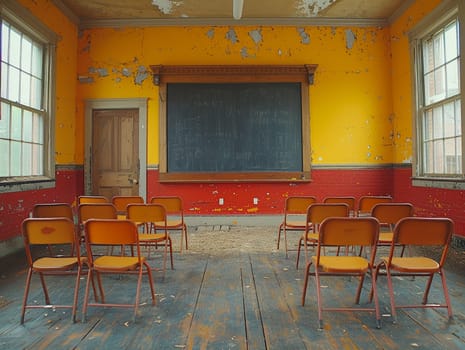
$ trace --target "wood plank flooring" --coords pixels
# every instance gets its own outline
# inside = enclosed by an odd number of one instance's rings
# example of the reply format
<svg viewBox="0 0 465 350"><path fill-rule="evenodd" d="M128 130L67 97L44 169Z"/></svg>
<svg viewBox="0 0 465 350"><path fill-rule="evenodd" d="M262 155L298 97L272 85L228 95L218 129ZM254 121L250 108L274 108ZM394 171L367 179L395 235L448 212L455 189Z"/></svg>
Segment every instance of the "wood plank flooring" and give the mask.
<svg viewBox="0 0 465 350"><path fill-rule="evenodd" d="M446 310L403 309L398 312L398 324L393 324L390 315L386 280L380 276L378 287L383 318L381 329L377 329L374 314L365 312L345 313L324 313L324 329L319 331L314 280L310 280L305 307L300 306L303 281L303 268L295 270L295 252L286 260L283 251L271 252L226 252L222 254L202 254L189 251L175 254L175 270L168 270L164 279L161 272L154 272L157 305L152 307L146 277L142 283L141 305L136 324L132 320L132 309L89 308L86 323L79 312L79 322L72 324L69 310L27 310L25 325L19 325L20 311L25 279L25 263L23 253L0 259L0 349L369 349L465 349L465 311L464 300L465 274L448 271L447 278L453 306L454 318L448 322ZM325 304L352 306L357 280L348 278L334 279L327 278L323 281L322 290ZM120 300L133 299L135 290L135 277L123 276L106 277L107 299L114 298ZM398 279L394 282L402 288L397 297L403 300L420 300L424 279ZM49 279L52 300L71 300L73 282L71 278ZM39 280L35 277L29 300L43 300ZM430 300L443 301L439 280L435 278ZM361 302L366 304L370 283L367 279ZM150 265L160 265L160 257L152 254ZM80 292L80 313L85 283L83 277Z"/></svg>

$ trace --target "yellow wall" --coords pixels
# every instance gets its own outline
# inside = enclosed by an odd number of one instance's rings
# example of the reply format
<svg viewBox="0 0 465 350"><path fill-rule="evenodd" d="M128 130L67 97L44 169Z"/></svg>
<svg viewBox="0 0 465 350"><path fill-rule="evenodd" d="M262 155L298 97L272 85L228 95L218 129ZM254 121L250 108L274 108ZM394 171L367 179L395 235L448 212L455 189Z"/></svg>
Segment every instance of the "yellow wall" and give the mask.
<svg viewBox="0 0 465 350"><path fill-rule="evenodd" d="M149 66L163 64L318 64L314 84L310 90L311 138L313 165L348 164L375 164L392 163L392 137L393 132L392 113L390 44L389 28L278 27L229 27L225 26L199 27L159 27L85 30L80 34L78 52L78 71L77 126L78 136L77 161L83 164L84 100L88 98L115 98L148 97L148 165L158 165L158 88L152 84ZM145 76L144 69L148 73L145 80L135 81Z"/></svg>
<svg viewBox="0 0 465 350"><path fill-rule="evenodd" d="M57 68L56 75L56 111L55 128L56 154L55 159L58 164L77 164L82 163L82 158L76 158L76 144L82 149L82 140L76 140L76 80L77 58L78 31L76 26L49 1L39 1L22 0L17 1L33 13L41 22L47 26L59 36L56 51L56 64Z"/></svg>
<svg viewBox="0 0 465 350"><path fill-rule="evenodd" d="M408 36L408 31L441 2L440 0L431 0L427 1L417 1L398 19L391 26L392 73L393 99L393 108L395 142L393 163L409 163L412 161L413 123L414 113L412 97L412 82L411 61Z"/></svg>

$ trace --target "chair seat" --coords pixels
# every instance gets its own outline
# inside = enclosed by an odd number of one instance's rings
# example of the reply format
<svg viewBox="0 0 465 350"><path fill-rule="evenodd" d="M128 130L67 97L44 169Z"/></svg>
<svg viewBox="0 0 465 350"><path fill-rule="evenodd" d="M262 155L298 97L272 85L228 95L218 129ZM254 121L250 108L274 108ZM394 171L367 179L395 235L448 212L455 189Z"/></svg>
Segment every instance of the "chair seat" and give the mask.
<svg viewBox="0 0 465 350"><path fill-rule="evenodd" d="M439 268L439 264L435 260L425 257L393 257L391 263L391 268L398 271L405 272L413 271L416 272L428 272L435 271ZM385 262L389 261L387 257L380 258Z"/></svg>
<svg viewBox="0 0 465 350"><path fill-rule="evenodd" d="M178 227L182 227L182 220L180 219L173 219L171 220L167 220L166 224L167 228ZM165 224L164 222L158 221L160 222L155 222L155 226L157 227L161 227L163 228Z"/></svg>
<svg viewBox="0 0 465 350"><path fill-rule="evenodd" d="M306 226L306 221L304 220L287 220L284 226L287 228L300 228L304 229Z"/></svg>
<svg viewBox="0 0 465 350"><path fill-rule="evenodd" d="M317 233L307 233L306 238L307 241L313 242L317 242L319 238L319 234ZM302 236L305 237L305 234Z"/></svg>
<svg viewBox="0 0 465 350"><path fill-rule="evenodd" d="M320 256L319 266L326 272L336 273L340 272L345 273L362 273L368 270L369 265L367 260L365 258L354 256ZM312 261L315 265L318 258L316 256L312 256Z"/></svg>
<svg viewBox="0 0 465 350"><path fill-rule="evenodd" d="M41 258L33 262L33 268L36 270L66 270L71 268L78 264L78 261L76 257L45 257Z"/></svg>
<svg viewBox="0 0 465 350"><path fill-rule="evenodd" d="M134 270L139 264L139 258L137 257L108 256L103 256L98 258L94 262L94 267L98 270L118 270L125 271ZM142 263L145 259L141 256Z"/></svg>
<svg viewBox="0 0 465 350"><path fill-rule="evenodd" d="M139 236L139 240L140 242L149 241L158 241L165 240L166 236L164 233L154 233L156 234L150 233L140 233Z"/></svg>
<svg viewBox="0 0 465 350"><path fill-rule="evenodd" d="M379 235L378 241L381 243L391 243L393 238L393 232L380 232Z"/></svg>

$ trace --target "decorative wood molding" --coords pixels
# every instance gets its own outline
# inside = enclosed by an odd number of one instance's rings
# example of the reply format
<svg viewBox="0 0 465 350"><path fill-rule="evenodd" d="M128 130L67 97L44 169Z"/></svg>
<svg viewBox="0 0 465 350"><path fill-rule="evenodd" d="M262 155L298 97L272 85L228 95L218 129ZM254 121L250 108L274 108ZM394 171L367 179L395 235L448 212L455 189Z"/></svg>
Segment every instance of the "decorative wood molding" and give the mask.
<svg viewBox="0 0 465 350"><path fill-rule="evenodd" d="M307 64L303 65L178 65L150 65L152 71L153 79L153 83L158 86L162 83L184 81L197 81L206 82L229 81L233 75L235 80L260 82L263 81L282 81L303 82L304 80L311 86L314 81L314 76L317 66L316 64Z"/></svg>

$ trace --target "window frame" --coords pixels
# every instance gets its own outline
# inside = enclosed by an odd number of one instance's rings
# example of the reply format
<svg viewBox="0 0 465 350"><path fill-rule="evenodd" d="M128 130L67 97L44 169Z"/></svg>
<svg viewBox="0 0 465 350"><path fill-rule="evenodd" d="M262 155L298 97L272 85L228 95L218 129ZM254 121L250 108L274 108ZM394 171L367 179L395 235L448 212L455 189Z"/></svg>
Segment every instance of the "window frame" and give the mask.
<svg viewBox="0 0 465 350"><path fill-rule="evenodd" d="M14 192L35 189L55 187L55 97L56 85L55 80L56 58L56 45L58 41L58 35L44 24L29 11L14 1L10 0L5 0L0 3L0 18L37 42L42 44L44 51L43 74L43 104L42 108L44 112L44 128L43 174L34 176L23 176L7 177L0 179L0 193L7 192Z"/></svg>
<svg viewBox="0 0 465 350"><path fill-rule="evenodd" d="M465 65L465 13L464 15L465 7L459 0L446 0L439 5L429 14L418 23L409 33L409 40L411 56L411 63L413 94L413 135L412 182L414 186L422 186L442 188L461 189L465 189ZM423 111L422 104L424 103L423 58L423 40L431 36L454 19L457 18L459 25L459 61L460 71L459 71L461 112L462 174L457 174L445 175L439 174L437 175L425 174L424 170L423 127ZM449 100L447 98L440 101Z"/></svg>

